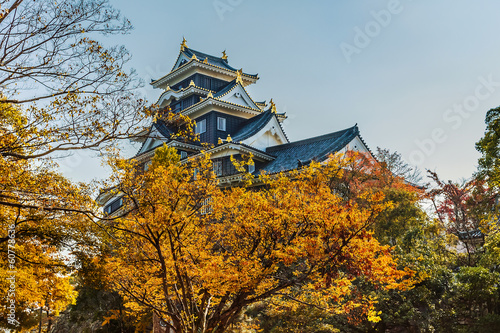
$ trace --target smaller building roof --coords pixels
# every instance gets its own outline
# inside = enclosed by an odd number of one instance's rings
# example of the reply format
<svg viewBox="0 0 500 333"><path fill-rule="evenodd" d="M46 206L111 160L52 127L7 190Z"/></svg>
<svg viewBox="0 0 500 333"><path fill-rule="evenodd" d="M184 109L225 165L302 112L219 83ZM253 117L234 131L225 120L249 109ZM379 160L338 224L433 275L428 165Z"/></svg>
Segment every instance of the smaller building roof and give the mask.
<svg viewBox="0 0 500 333"><path fill-rule="evenodd" d="M484 234L478 229L473 229L475 230L467 231L458 231L458 234L457 234L460 240L467 240L480 239L484 237Z"/></svg>
<svg viewBox="0 0 500 333"><path fill-rule="evenodd" d="M357 124L353 127L332 133L307 139L270 147L266 148L266 152L276 158L265 165L259 170L269 173L274 173L296 169L301 165L305 165L309 163L313 160L320 162L324 161L330 154L340 151L360 133Z"/></svg>

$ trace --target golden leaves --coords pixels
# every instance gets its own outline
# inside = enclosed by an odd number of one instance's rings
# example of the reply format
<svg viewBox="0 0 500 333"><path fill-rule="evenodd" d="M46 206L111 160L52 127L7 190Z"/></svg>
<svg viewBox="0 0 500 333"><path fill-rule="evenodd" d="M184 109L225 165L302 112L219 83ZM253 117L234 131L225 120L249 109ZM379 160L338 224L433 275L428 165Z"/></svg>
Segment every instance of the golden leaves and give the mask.
<svg viewBox="0 0 500 333"><path fill-rule="evenodd" d="M391 206L381 192L367 189L358 193L358 201L346 200L338 195L331 187L331 179L344 176L350 159L332 158L324 165L314 163L296 173L260 176L260 189L244 186L225 189L218 188L208 155L181 164L175 150L164 146L155 155L152 166L142 175L130 168L121 179L122 189L136 205L134 213L118 221L115 246L116 250L109 266L111 282L136 307L146 306L156 309L181 327L194 327L205 320L215 325L224 317L220 309L232 310L257 300L277 296L283 304L310 303L317 307L340 313L354 310L374 321L378 320L378 313L374 312L375 300L359 296L354 280L363 279L384 289L407 288L411 285L411 271L398 270L389 248L378 243L369 228L377 214ZM197 169L197 176L193 177L193 168ZM205 205L210 205L210 209L201 209ZM142 302L136 302L140 295Z"/></svg>

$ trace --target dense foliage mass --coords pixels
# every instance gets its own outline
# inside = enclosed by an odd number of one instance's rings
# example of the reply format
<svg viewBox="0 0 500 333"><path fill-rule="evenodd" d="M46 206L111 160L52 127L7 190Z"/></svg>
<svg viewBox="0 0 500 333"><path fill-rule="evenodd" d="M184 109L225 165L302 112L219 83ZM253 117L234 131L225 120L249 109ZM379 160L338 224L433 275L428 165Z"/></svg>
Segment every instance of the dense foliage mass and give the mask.
<svg viewBox="0 0 500 333"><path fill-rule="evenodd" d="M244 307L262 301L272 301L279 308L294 307L300 303L334 313L355 313L357 318L365 317L372 321L380 320L374 309L375 299L359 290L360 283L382 290L406 290L412 283L412 270L398 269L388 246L381 245L369 230L380 213L391 206L380 191L370 188L359 189L355 199L339 196L332 185L341 178L355 158L340 158L332 156L330 162L322 166L315 163L299 171L247 180L249 185L223 189L218 187L209 156L181 164L174 148L164 147L157 150L151 166L144 174L127 165L119 178L119 186L116 190L128 204L124 209L132 212L126 216L113 222L114 231L110 240L113 249L107 261L110 282L123 296L131 310L144 311L151 310L176 332L225 332Z"/></svg>
<svg viewBox="0 0 500 333"><path fill-rule="evenodd" d="M0 304L1 325L9 328L25 329L43 323L50 330L53 317L77 299L75 286L70 276L85 258L93 258L99 239L98 228L94 222L99 217L98 208L93 199L95 192L90 184L76 184L65 178L58 171L57 159L79 149L110 150L117 140L135 136L142 130L143 102L127 92L139 84L132 73L125 73L123 67L130 55L121 47L105 47L94 39L98 35L125 33L130 30L130 23L104 0L37 1L1 0L0 5L0 83L2 90L0 96L0 227L2 231L0 238L0 289L2 293Z"/></svg>

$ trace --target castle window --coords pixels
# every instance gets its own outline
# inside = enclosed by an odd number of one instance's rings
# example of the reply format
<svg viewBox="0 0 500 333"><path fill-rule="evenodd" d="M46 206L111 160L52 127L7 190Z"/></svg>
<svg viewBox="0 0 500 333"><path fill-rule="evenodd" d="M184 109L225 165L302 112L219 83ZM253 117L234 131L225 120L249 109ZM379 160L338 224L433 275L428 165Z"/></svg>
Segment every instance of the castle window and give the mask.
<svg viewBox="0 0 500 333"><path fill-rule="evenodd" d="M181 159L183 159L187 157L187 152L185 151L181 151L180 154Z"/></svg>
<svg viewBox="0 0 500 333"><path fill-rule="evenodd" d="M255 170L255 164L249 164L248 167L248 171L249 173L253 173Z"/></svg>
<svg viewBox="0 0 500 333"><path fill-rule="evenodd" d="M176 103L171 105L172 112L176 113L180 111L181 107L181 102L176 102Z"/></svg>
<svg viewBox="0 0 500 333"><path fill-rule="evenodd" d="M209 197L201 201L201 203L200 214L204 215L207 214L212 213L213 210L211 202L212 202L212 198L210 197Z"/></svg>
<svg viewBox="0 0 500 333"><path fill-rule="evenodd" d="M150 161L146 162L144 165L144 171L147 171L151 165L152 163L151 159Z"/></svg>
<svg viewBox="0 0 500 333"><path fill-rule="evenodd" d="M226 131L226 118L218 117L217 118L217 129L222 131Z"/></svg>
<svg viewBox="0 0 500 333"><path fill-rule="evenodd" d="M206 132L206 119L205 119L198 122L196 122L195 133L196 134L201 134Z"/></svg>
<svg viewBox="0 0 500 333"><path fill-rule="evenodd" d="M123 198L118 198L109 204L104 207L104 209L103 209L105 214L108 215L114 212L120 208L123 204Z"/></svg>
<svg viewBox="0 0 500 333"><path fill-rule="evenodd" d="M213 164L213 170L216 176L221 176L222 174L222 161L218 160L220 161L214 161Z"/></svg>

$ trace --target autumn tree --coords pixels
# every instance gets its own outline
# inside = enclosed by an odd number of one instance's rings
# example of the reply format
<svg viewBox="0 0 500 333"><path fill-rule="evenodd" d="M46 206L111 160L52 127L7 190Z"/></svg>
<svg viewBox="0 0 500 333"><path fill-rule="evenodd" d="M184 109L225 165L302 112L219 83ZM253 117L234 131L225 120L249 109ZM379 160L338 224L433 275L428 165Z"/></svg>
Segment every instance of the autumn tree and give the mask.
<svg viewBox="0 0 500 333"><path fill-rule="evenodd" d="M467 252L467 265L474 265L474 255L477 249L482 245L484 238L484 233L496 225L496 194L492 192L483 179L474 177L471 179L460 184L455 183L451 181L445 182L440 179L436 173L429 172L430 176L435 183L435 187L428 193L433 203L437 217L447 232L456 236L459 242Z"/></svg>
<svg viewBox="0 0 500 333"><path fill-rule="evenodd" d="M127 209L134 209L133 213L113 223L113 252L108 265L110 280L126 299L130 310L150 309L176 332L224 332L246 306L271 298L278 309L289 311L301 304L339 313L356 313L352 320L365 316L374 322L379 318L373 310L376 300L358 290L356 281L361 280L385 289L405 288L410 282L406 280L412 272L397 269L388 246L382 246L373 237L368 228L380 212L387 207L380 192L368 190L361 194L368 205L364 208L353 201L346 202L328 186L331 177L341 177L347 162L334 156L325 167L315 163L302 170L286 175L265 176L252 180L252 184L261 186L257 189L244 186L223 190L219 188L208 155L181 165L174 148L165 147L158 149L149 170L139 174L133 166L121 162L117 191L124 199Z"/></svg>
<svg viewBox="0 0 500 333"><path fill-rule="evenodd" d="M56 315L75 299L76 295L68 280L71 267L68 256L75 247L84 250L94 241L92 237L94 225L82 215L74 215L75 211L93 212L96 208L90 198L92 191L88 186L73 184L55 171L53 163L49 160L22 160L0 155L0 227L4 230L0 238L1 257L0 274L1 278L0 285L3 295L7 295L7 291L13 290L12 297L2 297L0 303L0 313L5 319L11 312L8 307L11 300L15 300L16 320L26 328L33 324L33 315L40 315L42 310L49 318ZM13 142L22 142L27 139L17 130L26 124L26 119L19 108L8 104L0 104L0 146L8 146Z"/></svg>
<svg viewBox="0 0 500 333"><path fill-rule="evenodd" d="M351 332L382 331L399 327L411 327L416 321L410 318L423 318L414 308L414 294L423 294L421 288L415 292L430 276L430 264L437 265L442 262L436 252L443 249L438 246L443 245L436 236L437 228L422 208L421 202L425 197L425 190L416 184L421 181L418 170L405 163L399 153L377 148L376 162L370 154L348 153L352 158L346 161L341 177L332 177L328 185L347 202L355 202L362 207L370 207L371 203L364 200L362 194L368 191L377 191L384 195L383 202L386 206L374 219L369 228L377 240L382 244L391 246L393 255L397 260L400 269L409 268L415 272L415 279L418 283L416 288L407 291L382 289L374 285L360 281L357 287L363 294L374 296L378 301L373 305L377 311L381 311L379 322L375 323L363 318L354 323L350 320L356 313L329 313L317 308L313 309L303 306L291 311L278 311L268 304L260 304L247 310L245 319L259 322L267 331L280 332ZM426 322L422 322L418 327L423 328Z"/></svg>
<svg viewBox="0 0 500 333"><path fill-rule="evenodd" d="M22 142L13 142L8 146L0 146L0 155L21 159L40 158L55 152L89 148L98 149L116 139L131 137L141 130L142 108L144 102L135 98L131 92L139 83L133 73L125 73L124 67L130 56L124 47L105 47L94 38L99 34L108 35L127 33L131 28L130 22L120 16L119 12L108 4L107 0L34 1L14 0L0 1L0 83L3 95L0 103L22 105L27 122L20 130L28 139Z"/></svg>
<svg viewBox="0 0 500 333"><path fill-rule="evenodd" d="M96 241L95 218L99 217L98 208L91 199L96 194L92 187L82 184L74 184L57 172L57 159L80 149L112 149L117 140L134 137L143 130L142 121L149 114L144 109L144 101L133 95L132 90L140 84L134 74L125 72L126 63L130 57L125 48L117 46L106 47L95 39L100 35L106 36L128 32L132 27L107 0L31 1L23 0L2 0L0 4L0 83L2 90L0 97L0 222L3 231L0 240L2 252L0 269L2 293L6 295L10 285L3 277L10 277L10 271L15 271L16 303L16 320L30 326L27 317L42 311L50 317L66 307L76 296L67 276L74 269L72 252L76 249L89 252L90 258ZM8 298L2 298L1 314L6 317ZM10 236L9 230L15 231L15 241ZM9 244L12 250L13 259L8 256ZM10 260L15 263L15 269L10 268Z"/></svg>

